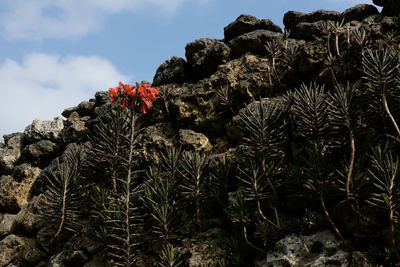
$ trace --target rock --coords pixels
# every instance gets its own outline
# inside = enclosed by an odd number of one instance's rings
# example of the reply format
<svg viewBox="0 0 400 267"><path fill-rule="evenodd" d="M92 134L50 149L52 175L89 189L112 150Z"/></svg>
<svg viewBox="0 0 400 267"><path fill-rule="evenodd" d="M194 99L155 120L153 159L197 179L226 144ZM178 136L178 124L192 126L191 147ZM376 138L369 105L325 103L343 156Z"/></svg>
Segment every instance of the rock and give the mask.
<svg viewBox="0 0 400 267"><path fill-rule="evenodd" d="M25 163L19 165L14 168L13 177L17 182L20 182L31 177L35 177L34 178L40 173L40 169L36 167L32 167L31 164Z"/></svg>
<svg viewBox="0 0 400 267"><path fill-rule="evenodd" d="M35 119L31 125L27 126L24 132L24 135L27 140L32 143L38 141L46 139L48 140L57 141L59 136L61 132L64 127L63 121L61 117L57 117L53 119L55 120L43 120Z"/></svg>
<svg viewBox="0 0 400 267"><path fill-rule="evenodd" d="M22 152L22 156L26 162L30 162L34 165L43 168L47 166L53 158L60 154L61 150L61 146L51 141L47 140L42 140L35 143L25 146Z"/></svg>
<svg viewBox="0 0 400 267"><path fill-rule="evenodd" d="M13 234L6 236L3 240L0 241L0 266L5 266L13 262L14 262L21 257L21 253L25 251L24 247L28 246L32 246L32 243L34 243L34 239L32 239L24 237L17 236Z"/></svg>
<svg viewBox="0 0 400 267"><path fill-rule="evenodd" d="M287 29L292 29L296 27L296 25L302 22L306 22L310 23L320 21L339 21L340 19L340 13L335 11L317 10L307 14L300 12L292 11L286 12L283 19L283 23Z"/></svg>
<svg viewBox="0 0 400 267"><path fill-rule="evenodd" d="M109 103L109 97L108 92L104 91L99 91L95 93L95 106L98 107L103 105L107 103Z"/></svg>
<svg viewBox="0 0 400 267"><path fill-rule="evenodd" d="M21 150L23 146L24 137L22 133L17 133L9 135L4 135L5 145L1 147L0 148L0 175L3 174L7 174L11 173L14 167L14 165L20 158L21 154Z"/></svg>
<svg viewBox="0 0 400 267"><path fill-rule="evenodd" d="M0 240L11 233L12 227L13 224L16 218L16 215L14 214L0 214Z"/></svg>
<svg viewBox="0 0 400 267"><path fill-rule="evenodd" d="M85 134L87 130L86 123L90 118L89 116L82 117L77 113L79 112L74 111L69 116L62 133L62 137L63 141L68 143L75 142L79 141L80 138L85 135ZM88 102L91 103L93 102Z"/></svg>
<svg viewBox="0 0 400 267"><path fill-rule="evenodd" d="M347 9L341 14L341 20L343 20L345 24L346 23L353 20L360 21L372 15L379 14L378 10L375 6L366 4L359 4L355 6Z"/></svg>
<svg viewBox="0 0 400 267"><path fill-rule="evenodd" d="M107 261L104 254L102 253L98 253L100 254L96 254L92 257L91 261L84 264L83 267L106 267L107 265Z"/></svg>
<svg viewBox="0 0 400 267"><path fill-rule="evenodd" d="M22 206L28 202L29 196L29 192L36 178L40 174L40 169L36 168L33 168L29 176L20 182L15 181L11 176L0 176L0 211L11 213L17 213L21 210Z"/></svg>
<svg viewBox="0 0 400 267"><path fill-rule="evenodd" d="M190 77L195 80L199 80L212 75L216 71L218 66L225 63L229 60L230 54L230 48L224 43L216 39L201 38L187 44L185 50L185 54L188 64L189 69L188 69Z"/></svg>
<svg viewBox="0 0 400 267"><path fill-rule="evenodd" d="M95 102L87 101L82 101L77 107L77 113L81 116L86 116L91 114L91 112L95 106Z"/></svg>
<svg viewBox="0 0 400 267"><path fill-rule="evenodd" d="M400 1L396 0L387 0L387 2L384 6L381 13L384 16L396 16L400 15Z"/></svg>
<svg viewBox="0 0 400 267"><path fill-rule="evenodd" d="M315 22L303 22L299 23L292 29L291 33L291 37L307 41L315 41L316 37L321 37L325 35L326 21L319 21Z"/></svg>
<svg viewBox="0 0 400 267"><path fill-rule="evenodd" d="M60 267L77 266L81 266L90 260L89 259L89 258L83 251L79 250L73 251L75 250L63 250L58 254L52 257L49 262L48 267Z"/></svg>
<svg viewBox="0 0 400 267"><path fill-rule="evenodd" d="M170 58L172 59L167 60L160 65L156 71L156 73L153 79L153 86L157 86L172 83L181 83L185 82L187 78L186 75L186 60L182 58L174 56Z"/></svg>
<svg viewBox="0 0 400 267"><path fill-rule="evenodd" d="M194 242L187 238L182 241L184 247L184 251L190 253L190 258L188 259L188 263L190 267L194 267L209 266L211 267L224 266L226 256L225 243L222 239L218 238L222 233L222 230L218 228L213 228L205 232L200 233L199 235L193 238Z"/></svg>
<svg viewBox="0 0 400 267"><path fill-rule="evenodd" d="M229 41L229 47L231 48L233 57L237 57L244 54L248 52L259 54L265 54L265 44L269 41L278 40L278 41L282 39L282 35L283 34L267 30L256 30L251 32L241 35Z"/></svg>
<svg viewBox="0 0 400 267"><path fill-rule="evenodd" d="M39 214L40 208L40 202L42 198L42 195L38 196L34 196L30 202L23 206L16 216L15 220L12 227L12 231L16 233L31 234L29 235L35 234L38 230L44 226L45 222L42 221Z"/></svg>
<svg viewBox="0 0 400 267"><path fill-rule="evenodd" d="M373 2L375 5L383 7L388 1L389 0L373 0Z"/></svg>
<svg viewBox="0 0 400 267"><path fill-rule="evenodd" d="M62 112L62 116L66 117L64 118L69 118L70 114L72 114L72 113L77 111L79 109L76 107L69 107L63 110L65 111Z"/></svg>
<svg viewBox="0 0 400 267"><path fill-rule="evenodd" d="M269 253L265 260L257 262L255 266L262 267L295 266L350 266L349 257L349 253L345 252L340 249L340 242L338 242L333 234L328 230L326 231L317 233L310 236L298 236L293 234L282 239L277 242L273 251Z"/></svg>
<svg viewBox="0 0 400 267"><path fill-rule="evenodd" d="M365 253L359 251L356 251L352 252L352 257L351 266L356 267L369 267L374 266L372 262L373 261L370 261Z"/></svg>
<svg viewBox="0 0 400 267"><path fill-rule="evenodd" d="M236 20L224 28L224 37L225 43L236 37L243 34L257 30L267 30L275 32L282 32L281 28L272 22L271 20L267 19L260 20L253 16L249 15L240 15Z"/></svg>
<svg viewBox="0 0 400 267"><path fill-rule="evenodd" d="M212 149L212 145L210 144L209 140L204 134L195 132L195 131L188 129L180 129L179 132L179 142L182 146L184 149L200 151L209 151Z"/></svg>

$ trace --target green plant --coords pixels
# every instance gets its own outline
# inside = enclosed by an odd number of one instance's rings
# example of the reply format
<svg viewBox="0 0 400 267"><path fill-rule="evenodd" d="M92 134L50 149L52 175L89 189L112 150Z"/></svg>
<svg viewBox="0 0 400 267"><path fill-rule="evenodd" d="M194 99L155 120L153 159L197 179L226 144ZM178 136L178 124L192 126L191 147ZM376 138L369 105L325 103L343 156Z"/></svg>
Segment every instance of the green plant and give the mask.
<svg viewBox="0 0 400 267"><path fill-rule="evenodd" d="M210 153L201 153L197 151L184 151L181 160L182 171L181 173L183 178L180 186L183 197L193 202L195 207L195 219L198 225L200 223L200 216L201 204L206 196L207 192L207 183L209 175L208 170L208 166L210 157Z"/></svg>
<svg viewBox="0 0 400 267"><path fill-rule="evenodd" d="M59 159L56 160L58 169L49 171L49 175L46 175L47 181L47 189L44 194L42 202L43 208L40 215L42 220L56 227L56 232L50 242L51 243L59 237L64 230L75 232L79 230L81 226L79 222L79 218L81 214L80 206L80 202L82 198L81 187L83 180L80 172L85 160L85 154L83 148L80 146L75 146L64 154L64 162L60 163Z"/></svg>
<svg viewBox="0 0 400 267"><path fill-rule="evenodd" d="M397 248L395 235L397 226L399 224L400 214L400 178L399 161L398 156L394 157L390 151L388 151L387 147L377 146L373 151L373 156L371 157L372 167L370 173L373 179L373 183L377 191L373 193L371 197L368 201L369 204L384 210L387 214L390 224L391 239L392 245L392 249L398 259L400 259L398 248Z"/></svg>
<svg viewBox="0 0 400 267"><path fill-rule="evenodd" d="M159 261L159 265L162 267L176 267L181 266L182 262L180 259L180 254L178 250L176 248L169 244L165 244L162 249L159 255L160 260Z"/></svg>

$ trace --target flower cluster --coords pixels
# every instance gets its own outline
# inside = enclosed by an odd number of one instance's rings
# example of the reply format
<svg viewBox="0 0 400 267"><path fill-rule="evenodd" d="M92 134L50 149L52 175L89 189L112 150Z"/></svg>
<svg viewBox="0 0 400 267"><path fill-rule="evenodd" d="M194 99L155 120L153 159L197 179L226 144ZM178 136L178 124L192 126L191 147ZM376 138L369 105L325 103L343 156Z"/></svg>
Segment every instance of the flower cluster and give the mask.
<svg viewBox="0 0 400 267"><path fill-rule="evenodd" d="M119 86L111 88L108 91L110 97L110 101L114 104L114 103L118 103L122 108L128 108L133 109L137 108L141 113L146 113L147 109L151 107L153 102L157 99L156 95L159 94L159 89L155 88L151 88L151 84L136 83L136 86L125 84L119 82Z"/></svg>

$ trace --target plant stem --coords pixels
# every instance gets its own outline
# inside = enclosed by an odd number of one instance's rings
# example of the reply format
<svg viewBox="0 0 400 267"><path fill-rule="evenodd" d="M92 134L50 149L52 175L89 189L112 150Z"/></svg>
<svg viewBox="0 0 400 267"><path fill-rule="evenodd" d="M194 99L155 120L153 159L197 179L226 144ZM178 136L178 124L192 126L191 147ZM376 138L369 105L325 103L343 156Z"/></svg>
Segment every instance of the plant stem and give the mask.
<svg viewBox="0 0 400 267"><path fill-rule="evenodd" d="M323 192L321 186L322 188L322 182L320 185L320 189L319 193L320 203L324 213L330 224L333 229L339 238L344 242L345 240L331 218L329 213L327 209L326 208L323 196Z"/></svg>
<svg viewBox="0 0 400 267"><path fill-rule="evenodd" d="M397 123L396 122L392 114L391 113L389 108L388 105L386 97L386 96L383 92L382 96L382 100L385 110L387 114L391 120L393 125L394 126L399 137L400 137L400 130Z"/></svg>
<svg viewBox="0 0 400 267"><path fill-rule="evenodd" d="M247 229L245 224L243 224L243 232L245 241L248 245L257 250L261 252L265 252L264 251L256 246L251 242L248 240L247 233Z"/></svg>
<svg viewBox="0 0 400 267"><path fill-rule="evenodd" d="M346 191L347 199L351 198L350 197L350 190L351 178L354 166L355 156L355 141L353 131L352 131L349 126L349 131L350 131L349 135L350 141L351 151L349 168L348 170L346 184Z"/></svg>

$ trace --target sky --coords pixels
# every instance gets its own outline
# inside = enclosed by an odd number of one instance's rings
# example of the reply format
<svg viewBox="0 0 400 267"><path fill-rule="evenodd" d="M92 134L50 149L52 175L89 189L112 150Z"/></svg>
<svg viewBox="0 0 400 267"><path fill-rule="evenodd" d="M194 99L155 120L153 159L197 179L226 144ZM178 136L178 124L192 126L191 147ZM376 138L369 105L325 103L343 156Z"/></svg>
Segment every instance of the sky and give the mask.
<svg viewBox="0 0 400 267"><path fill-rule="evenodd" d="M81 102L93 98L96 91L106 90L117 85L119 81L130 83L146 80L151 82L159 65L173 56L185 57L185 44L204 37L223 39L223 28L242 14L249 14L261 19L267 18L282 27L283 15L290 10L309 12L319 9L342 11L357 4L364 3L373 4L368 0L281 0L275 1L259 0L77 0L0 0L0 137L15 132L22 132L35 119L50 120L57 116L67 107L76 106Z"/></svg>

